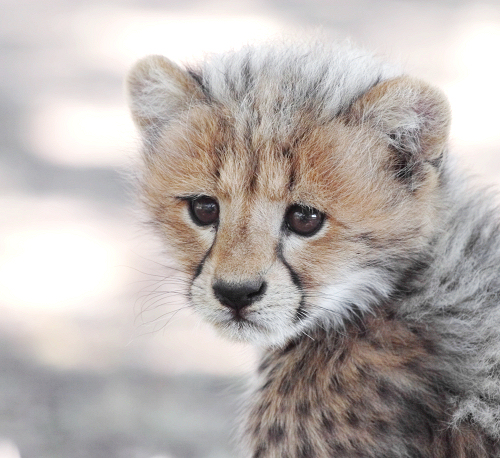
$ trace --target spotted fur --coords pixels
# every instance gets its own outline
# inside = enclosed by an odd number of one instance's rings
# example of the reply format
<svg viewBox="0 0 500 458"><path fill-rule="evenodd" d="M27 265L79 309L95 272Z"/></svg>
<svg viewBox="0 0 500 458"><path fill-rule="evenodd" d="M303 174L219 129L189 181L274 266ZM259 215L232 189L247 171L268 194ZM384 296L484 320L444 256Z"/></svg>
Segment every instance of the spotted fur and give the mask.
<svg viewBox="0 0 500 458"><path fill-rule="evenodd" d="M403 75L364 52L342 45L268 45L210 57L198 66L183 69L160 55L143 59L131 71L128 81L132 114L143 137L144 161L140 179L143 199L152 222L190 280L189 304L226 337L255 343L264 351L259 373L246 404L241 442L244 456L254 458L357 458L487 458L500 457L500 279L500 245L497 215L487 194L471 189L448 159L449 106L443 94L425 83ZM321 228L309 236L295 234L286 221L287 210L297 204L325 214ZM197 224L189 203L200 196L209 196L219 204L218 222L205 226ZM222 299L216 285L235 290L257 284L250 300L237 306Z"/></svg>

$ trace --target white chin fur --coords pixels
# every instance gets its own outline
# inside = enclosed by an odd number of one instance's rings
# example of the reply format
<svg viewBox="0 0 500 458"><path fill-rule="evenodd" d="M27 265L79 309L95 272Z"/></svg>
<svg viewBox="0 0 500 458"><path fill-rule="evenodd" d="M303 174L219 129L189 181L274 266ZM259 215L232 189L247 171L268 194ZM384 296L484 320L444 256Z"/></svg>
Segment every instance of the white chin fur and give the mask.
<svg viewBox="0 0 500 458"><path fill-rule="evenodd" d="M281 327L268 328L257 324L233 321L222 324L215 324L216 330L224 337L233 341L250 343L262 347L281 347L285 345L292 339L308 331L303 331L307 326L305 322L295 325L290 322L286 325Z"/></svg>
<svg viewBox="0 0 500 458"><path fill-rule="evenodd" d="M347 272L339 279L334 283L323 286L318 294L314 294L314 300L309 301L312 305L312 311L315 318L321 322L326 323L336 328L340 327L351 317L353 313L369 313L374 305L389 296L393 289L393 280L388 273L376 268L367 268L363 269L353 269Z"/></svg>
<svg viewBox="0 0 500 458"><path fill-rule="evenodd" d="M298 305L288 304L286 308L282 305L274 306L270 304L266 305L260 304L252 306L245 312L245 319L239 321L235 319L232 312L218 304L214 304L209 308L206 303L202 305L194 301L194 307L217 331L221 336L230 340L249 343L264 347L277 347L285 345L290 339L299 335L304 327L304 322L294 323L293 318Z"/></svg>

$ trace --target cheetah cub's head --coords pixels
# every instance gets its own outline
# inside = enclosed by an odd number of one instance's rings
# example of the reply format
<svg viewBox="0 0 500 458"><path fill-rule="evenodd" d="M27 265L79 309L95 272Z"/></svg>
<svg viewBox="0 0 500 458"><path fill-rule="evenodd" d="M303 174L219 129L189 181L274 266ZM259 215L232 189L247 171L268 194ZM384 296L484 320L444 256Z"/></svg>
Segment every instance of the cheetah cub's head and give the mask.
<svg viewBox="0 0 500 458"><path fill-rule="evenodd" d="M390 299L431 239L438 223L436 219L449 121L448 103L440 92L419 81L398 75L366 55L350 49L322 50L246 50L213 58L198 69L183 69L161 56L150 56L138 62L129 75L128 86L133 117L143 137L144 165L141 176L143 197L153 222L190 280L189 297L191 305L222 333L230 338L278 346L315 326L336 327Z"/></svg>

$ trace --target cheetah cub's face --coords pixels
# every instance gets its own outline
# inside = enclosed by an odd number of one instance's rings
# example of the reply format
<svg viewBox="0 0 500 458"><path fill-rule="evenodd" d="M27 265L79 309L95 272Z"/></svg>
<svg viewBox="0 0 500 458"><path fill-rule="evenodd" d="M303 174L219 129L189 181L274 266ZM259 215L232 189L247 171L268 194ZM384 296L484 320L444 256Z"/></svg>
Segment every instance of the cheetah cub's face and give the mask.
<svg viewBox="0 0 500 458"><path fill-rule="evenodd" d="M137 63L128 79L132 113L144 139L143 197L154 224L190 279L189 298L193 307L227 337L269 345L279 345L314 326L341 326L346 319L364 312L389 297L435 229L434 215L439 196L439 179L450 114L442 94L418 81L402 77L370 84L332 114L311 95L298 104L294 86L256 74L242 90L231 86L230 75L221 75L218 82L184 70L162 57L152 56Z"/></svg>

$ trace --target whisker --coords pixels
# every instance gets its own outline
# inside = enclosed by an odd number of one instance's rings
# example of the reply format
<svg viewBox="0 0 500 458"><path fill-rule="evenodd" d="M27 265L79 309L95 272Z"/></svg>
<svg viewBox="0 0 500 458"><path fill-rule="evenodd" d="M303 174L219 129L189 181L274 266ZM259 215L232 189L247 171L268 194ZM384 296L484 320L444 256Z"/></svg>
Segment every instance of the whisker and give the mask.
<svg viewBox="0 0 500 458"><path fill-rule="evenodd" d="M161 298L156 300L154 304L149 304L138 313L135 320L136 324L140 318L141 325L157 321L163 317L180 310L191 307L191 304L186 304L183 300L181 303L177 302L162 302L163 298ZM160 315L147 320L145 316L151 316L154 310L157 310L165 306L170 306L176 305L178 307L173 310L169 310L164 312Z"/></svg>
<svg viewBox="0 0 500 458"><path fill-rule="evenodd" d="M172 320L177 314L180 311L184 309L189 308L189 306L185 306L187 307L183 307L174 311L172 315L163 326L156 330L156 332L158 332L166 329L166 328Z"/></svg>

